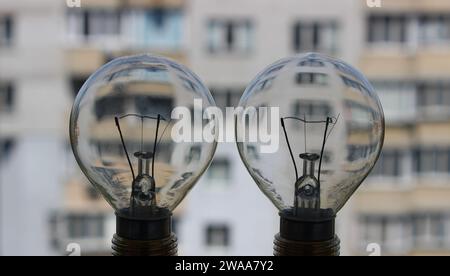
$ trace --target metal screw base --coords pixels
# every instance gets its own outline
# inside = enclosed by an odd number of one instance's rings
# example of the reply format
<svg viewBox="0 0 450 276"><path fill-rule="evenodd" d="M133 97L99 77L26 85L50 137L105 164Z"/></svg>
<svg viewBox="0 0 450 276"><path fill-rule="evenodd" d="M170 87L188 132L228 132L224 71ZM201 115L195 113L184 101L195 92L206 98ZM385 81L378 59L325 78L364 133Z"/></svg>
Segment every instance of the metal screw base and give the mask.
<svg viewBox="0 0 450 276"><path fill-rule="evenodd" d="M281 237L279 233L275 236L274 247L274 256L340 256L340 240L336 235L332 240L322 241L308 242L288 240Z"/></svg>
<svg viewBox="0 0 450 276"><path fill-rule="evenodd" d="M151 240L145 241L135 240L131 240L123 238L115 234L112 241L112 255L115 256L177 256L178 252L178 248L177 237L172 233L169 237L158 240Z"/></svg>

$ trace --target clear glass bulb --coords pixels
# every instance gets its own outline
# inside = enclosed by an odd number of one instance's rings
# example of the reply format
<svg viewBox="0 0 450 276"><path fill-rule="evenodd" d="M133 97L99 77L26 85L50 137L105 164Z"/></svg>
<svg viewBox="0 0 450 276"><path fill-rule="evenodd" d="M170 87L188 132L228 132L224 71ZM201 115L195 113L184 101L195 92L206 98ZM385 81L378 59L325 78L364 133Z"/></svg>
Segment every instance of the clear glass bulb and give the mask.
<svg viewBox="0 0 450 276"><path fill-rule="evenodd" d="M191 130L195 128L194 119L200 118L200 123L204 124L202 109L216 105L209 91L196 75L184 66L165 58L148 55L143 55L116 59L102 67L87 80L77 96L72 110L70 122L70 135L73 151L80 167L89 180L102 194L119 215L130 217L145 217L154 215L163 209L170 212L178 205L208 167L213 157L217 145L216 140L208 142L195 140L175 142L172 136L172 130L178 121L171 119L173 110L177 107L186 107L190 116ZM201 106L196 105L194 101L201 101Z"/></svg>
<svg viewBox="0 0 450 276"><path fill-rule="evenodd" d="M236 131L238 148L242 159L249 172L259 187L279 210L291 211L295 216L304 213L318 214L325 213L312 211L323 210L330 216L335 215L343 206L368 175L378 159L384 140L384 114L379 100L371 84L358 70L339 60L315 53L309 53L281 60L263 70L250 84L239 103L247 111L239 113L236 120ZM278 131L279 149L272 153L261 153L264 143L246 138L249 132L254 132L265 126L264 122L270 122L267 129ZM267 119L268 116L278 116L273 120ZM256 112L248 112L254 107ZM279 108L278 113L271 108ZM270 123L276 122L278 127Z"/></svg>

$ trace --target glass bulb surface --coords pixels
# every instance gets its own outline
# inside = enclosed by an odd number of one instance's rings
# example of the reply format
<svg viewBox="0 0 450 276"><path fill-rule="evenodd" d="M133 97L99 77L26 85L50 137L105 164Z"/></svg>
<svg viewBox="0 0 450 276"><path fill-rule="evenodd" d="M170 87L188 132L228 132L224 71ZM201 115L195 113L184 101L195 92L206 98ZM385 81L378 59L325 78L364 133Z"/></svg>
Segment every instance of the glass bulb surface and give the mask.
<svg viewBox="0 0 450 276"><path fill-rule="evenodd" d="M374 166L381 151L384 139L384 116L381 104L371 84L359 71L342 61L316 53L309 53L281 60L263 70L249 85L241 99L240 104L244 109L236 118L236 139L241 158L257 185L279 210L292 210L294 214L305 211L322 210L336 214L360 185ZM261 149L264 143L248 139L248 134L259 130L262 122L269 122L269 129L278 131L279 149L271 153L262 153ZM277 116L276 120L267 119L268 116ZM280 125L276 127L270 122L275 122Z"/></svg>
<svg viewBox="0 0 450 276"><path fill-rule="evenodd" d="M171 211L178 205L208 167L215 152L217 139L210 142L196 140L177 142L172 138L172 131L178 120L172 120L172 111L177 107L185 107L190 117L191 129L195 129L194 118L199 118L204 123L208 120L203 119L203 109L216 105L209 91L194 73L184 66L166 58L148 55L142 55L116 59L102 67L90 77L78 93L72 110L70 122L70 136L73 151L80 167L89 180L103 195L108 202L121 216L144 217L153 215L162 209ZM202 106L198 106L193 101L201 101Z"/></svg>

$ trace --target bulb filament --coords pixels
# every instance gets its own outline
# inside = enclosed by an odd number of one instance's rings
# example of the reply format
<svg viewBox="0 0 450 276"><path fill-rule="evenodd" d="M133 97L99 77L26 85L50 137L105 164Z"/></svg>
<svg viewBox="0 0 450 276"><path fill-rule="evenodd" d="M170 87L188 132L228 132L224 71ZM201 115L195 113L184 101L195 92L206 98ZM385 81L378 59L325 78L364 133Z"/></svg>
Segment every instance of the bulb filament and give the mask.
<svg viewBox="0 0 450 276"><path fill-rule="evenodd" d="M128 114L121 117L115 117L115 121L121 140L122 144L130 169L133 178L130 202L130 211L131 215L144 215L149 213L153 213L157 209L156 196L155 167L155 159L159 142L158 139L161 120L167 121L159 114L155 117L132 114ZM127 117L136 117L141 119L141 128L140 132L141 136L140 147L139 151L135 152L134 156L137 160L138 167L136 175L129 155L120 124L120 120ZM156 127L152 153L144 150L144 119L149 119L156 120Z"/></svg>
<svg viewBox="0 0 450 276"><path fill-rule="evenodd" d="M303 209L320 209L320 203L321 181L320 181L322 166L322 161L327 140L338 120L339 116L335 119L328 116L324 121L307 121L305 115L304 118L290 117L281 118L281 123L285 136L286 141L295 171L296 182L295 187L294 207L293 209L294 215L298 215ZM303 173L300 177L297 164L290 142L288 132L286 127L285 120L294 120L302 122L304 125L305 145L305 152L299 155L303 162ZM312 153L307 153L306 136L307 138L306 125L309 124L325 124L324 134L320 154ZM319 162L317 178L315 175L316 161ZM333 123L333 126L329 132L329 125Z"/></svg>

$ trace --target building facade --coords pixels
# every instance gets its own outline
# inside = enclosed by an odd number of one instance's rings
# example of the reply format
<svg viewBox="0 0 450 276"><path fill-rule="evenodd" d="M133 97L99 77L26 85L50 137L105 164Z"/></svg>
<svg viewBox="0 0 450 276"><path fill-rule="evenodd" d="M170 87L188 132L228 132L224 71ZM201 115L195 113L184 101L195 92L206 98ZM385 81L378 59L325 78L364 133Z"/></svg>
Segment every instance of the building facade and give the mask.
<svg viewBox="0 0 450 276"><path fill-rule="evenodd" d="M42 1L1 1L0 2L0 184L0 223L1 227L0 242L1 255L50 255L58 253L52 247L49 226L51 210L59 209L63 202L61 181L67 168L67 157L68 150L66 136L67 122L63 116L70 105L71 100L65 92L67 90L64 73L63 52L60 44L61 24L64 19L63 6L50 0Z"/></svg>
<svg viewBox="0 0 450 276"><path fill-rule="evenodd" d="M81 3L81 8L66 8L64 13L65 21L64 42L65 72L70 88L68 92L74 99L82 85L93 72L106 63L117 57L145 53L152 53L168 57L186 63L185 42L185 1L174 0L154 1L128 1L124 4L120 1L109 0L105 1L86 0ZM73 163L76 173L67 176L64 181L65 199L65 205L62 212L56 212L54 220L55 244L59 251L63 252L68 244L75 242L81 246L81 255L109 255L112 237L115 232L115 220L114 211L77 170L77 165ZM99 150L111 153L111 158L122 151L122 146L118 140L110 142L106 134L99 141ZM125 99L114 97L109 98L105 97L101 100L120 109L122 105L127 104ZM138 112L146 107L138 104L135 108ZM179 214L175 213L175 223ZM132 98L128 104L136 101ZM104 114L106 119L111 114ZM166 102L160 102L164 106Z"/></svg>
<svg viewBox="0 0 450 276"><path fill-rule="evenodd" d="M374 171L339 215L338 233L342 241L342 255L369 255L368 244L378 244L383 255L450 254L450 120L450 45L450 3L445 0L399 0L381 1L382 7L369 7L361 0L286 0L282 1L266 0L81 0L81 7L68 7L64 1L0 0L0 255L42 255L69 254L67 246L72 243L80 244L82 255L109 255L111 238L115 230L113 211L87 182L75 163L68 140L68 118L72 102L87 77L105 63L118 56L150 52L170 57L190 67L209 87L220 108L236 106L247 84L265 67L281 58L301 52L320 52L341 58L359 68L373 83L381 99L386 117L386 138L383 153ZM180 240L180 255L271 255L273 236L278 230L278 211L259 190L243 166L234 143L222 143L219 147L212 165L182 204L175 216L175 228ZM115 151L115 147L106 145L105 150Z"/></svg>
<svg viewBox="0 0 450 276"><path fill-rule="evenodd" d="M354 253L364 251L367 243L378 243L381 247L381 254L429 255L450 253L449 178L449 136L449 110L450 88L449 84L450 68L448 63L450 52L450 3L446 1L398 1L385 1L382 8L372 9L366 8L363 15L366 27L363 50L359 63L360 68L370 79L376 88L383 104L387 122L385 146L380 160L375 170L356 200L354 217L357 221L360 245L353 244Z"/></svg>
<svg viewBox="0 0 450 276"><path fill-rule="evenodd" d="M353 64L357 63L360 49L363 28L359 16L364 8L353 1L282 1L260 0L256 1L246 0L191 0L188 5L189 31L189 62L192 69L208 84L219 107L236 107L248 83L263 69L281 58L301 52L321 52L340 57ZM234 143L225 143L220 145L215 159L205 177L200 181L185 203L183 221L181 225L181 237L190 237L190 239L181 239L187 254L268 255L273 253L273 237L279 230L279 218L277 209L262 193L249 175L242 163ZM345 241L348 236L346 227L340 227L340 237ZM344 210L342 214L342 225L344 226L348 211ZM345 255L348 251L348 246L344 242L341 249ZM217 184L225 192L218 192Z"/></svg>

